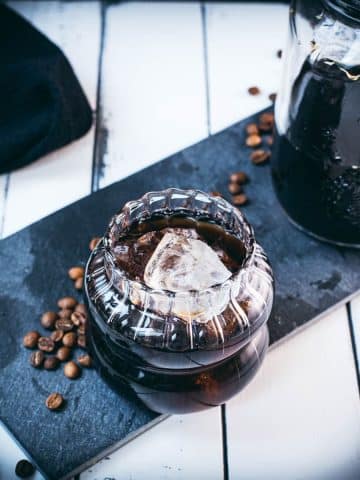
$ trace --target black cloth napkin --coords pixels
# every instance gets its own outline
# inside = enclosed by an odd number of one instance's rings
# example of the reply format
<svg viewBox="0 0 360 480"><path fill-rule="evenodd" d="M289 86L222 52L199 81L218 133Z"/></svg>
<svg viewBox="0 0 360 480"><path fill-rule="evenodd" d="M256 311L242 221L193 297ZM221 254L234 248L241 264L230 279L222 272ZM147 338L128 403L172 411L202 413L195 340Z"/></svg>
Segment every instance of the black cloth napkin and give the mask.
<svg viewBox="0 0 360 480"><path fill-rule="evenodd" d="M0 5L0 174L23 166L85 134L92 124L92 113L84 93L67 59L61 50L20 16L4 5Z"/></svg>

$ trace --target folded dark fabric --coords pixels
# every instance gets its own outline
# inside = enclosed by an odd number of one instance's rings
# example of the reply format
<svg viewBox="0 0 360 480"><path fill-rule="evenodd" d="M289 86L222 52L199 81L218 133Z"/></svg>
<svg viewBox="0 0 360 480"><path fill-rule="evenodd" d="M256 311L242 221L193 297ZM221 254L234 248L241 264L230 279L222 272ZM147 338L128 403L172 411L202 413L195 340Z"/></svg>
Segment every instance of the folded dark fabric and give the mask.
<svg viewBox="0 0 360 480"><path fill-rule="evenodd" d="M92 121L92 112L82 89L68 61L61 50L20 16L4 5L0 5L0 173L8 172L25 165L81 136L90 128Z"/></svg>

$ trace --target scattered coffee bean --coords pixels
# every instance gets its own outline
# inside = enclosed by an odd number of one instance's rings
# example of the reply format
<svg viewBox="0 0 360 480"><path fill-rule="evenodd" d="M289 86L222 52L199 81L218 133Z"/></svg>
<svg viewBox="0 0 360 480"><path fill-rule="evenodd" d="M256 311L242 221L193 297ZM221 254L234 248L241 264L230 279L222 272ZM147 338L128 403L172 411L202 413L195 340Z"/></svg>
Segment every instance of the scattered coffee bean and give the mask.
<svg viewBox="0 0 360 480"><path fill-rule="evenodd" d="M256 134L257 135L259 134L259 130L257 124L253 123L251 123L246 126L246 132L248 135L252 135Z"/></svg>
<svg viewBox="0 0 360 480"><path fill-rule="evenodd" d="M69 361L71 362L66 363L64 367L64 372L65 376L71 379L75 379L79 377L81 373L81 369L80 368L74 361Z"/></svg>
<svg viewBox="0 0 360 480"><path fill-rule="evenodd" d="M74 282L75 289L80 290L83 288L84 277L78 277L80 278L76 279L75 284Z"/></svg>
<svg viewBox="0 0 360 480"><path fill-rule="evenodd" d="M24 347L31 349L36 347L37 345L38 340L40 337L40 333L39 333L36 331L30 331L25 335L23 339L23 343Z"/></svg>
<svg viewBox="0 0 360 480"><path fill-rule="evenodd" d="M15 469L15 474L20 478L27 478L31 476L35 473L35 467L28 461L24 459L17 462Z"/></svg>
<svg viewBox="0 0 360 480"><path fill-rule="evenodd" d="M270 146L272 146L274 141L273 136L268 136L266 139L267 144Z"/></svg>
<svg viewBox="0 0 360 480"><path fill-rule="evenodd" d="M68 296L69 297L64 297L58 300L57 304L60 309L74 309L77 304L77 302L75 298Z"/></svg>
<svg viewBox="0 0 360 480"><path fill-rule="evenodd" d="M282 57L282 51L280 48L277 52L277 57L280 58Z"/></svg>
<svg viewBox="0 0 360 480"><path fill-rule="evenodd" d="M77 331L78 335L85 335L86 331L86 325L84 324L80 325L79 324L79 328L78 326Z"/></svg>
<svg viewBox="0 0 360 480"><path fill-rule="evenodd" d="M228 189L229 191L232 195L240 193L242 190L242 188L240 184L239 183L231 182L230 184L229 182Z"/></svg>
<svg viewBox="0 0 360 480"><path fill-rule="evenodd" d="M77 338L77 345L81 348L86 349L86 336L82 334L78 334L80 335Z"/></svg>
<svg viewBox="0 0 360 480"><path fill-rule="evenodd" d="M252 134L246 138L246 145L249 147L255 147L259 146L262 142L262 140L260 136L256 134Z"/></svg>
<svg viewBox="0 0 360 480"><path fill-rule="evenodd" d="M212 191L210 192L211 196L217 197L221 197L222 199L222 194L220 192L216 191Z"/></svg>
<svg viewBox="0 0 360 480"><path fill-rule="evenodd" d="M229 179L231 183L236 183L240 185L244 184L248 182L248 177L245 172L239 171L240 172L235 172L230 175L230 179Z"/></svg>
<svg viewBox="0 0 360 480"><path fill-rule="evenodd" d="M38 350L34 352L31 355L29 360L32 367L33 366L35 368L39 368L42 366L44 359L44 353L41 351Z"/></svg>
<svg viewBox="0 0 360 480"><path fill-rule="evenodd" d="M232 197L232 201L234 205L238 206L242 206L248 203L248 199L246 195L242 193L237 195L236 195Z"/></svg>
<svg viewBox="0 0 360 480"><path fill-rule="evenodd" d="M251 95L256 95L260 94L260 90L259 87L255 86L253 86L248 88L248 93Z"/></svg>
<svg viewBox="0 0 360 480"><path fill-rule="evenodd" d="M273 113L269 112L265 113L263 113L259 118L259 127L260 131L265 132L267 132L272 131L274 124L274 117Z"/></svg>
<svg viewBox="0 0 360 480"><path fill-rule="evenodd" d="M62 339L64 335L64 331L62 330L56 330L51 333L50 337L55 343L59 343Z"/></svg>
<svg viewBox="0 0 360 480"><path fill-rule="evenodd" d="M41 317L41 318L40 322L43 327L47 329L53 329L56 321L58 317L57 313L56 313L52 311L47 311L49 312L45 312Z"/></svg>
<svg viewBox="0 0 360 480"><path fill-rule="evenodd" d="M72 323L77 327L86 323L87 318L86 317L83 313L79 311L76 311L72 313L71 318Z"/></svg>
<svg viewBox="0 0 360 480"><path fill-rule="evenodd" d="M80 304L77 304L75 308L75 312L81 312L86 318L87 314L87 310L86 306L82 303L78 303Z"/></svg>
<svg viewBox="0 0 360 480"><path fill-rule="evenodd" d="M60 347L56 353L56 357L62 362L67 360L69 359L71 354L71 350L69 347L63 346L64 347Z"/></svg>
<svg viewBox="0 0 360 480"><path fill-rule="evenodd" d="M57 410L61 408L64 402L64 398L63 397L60 393L56 392L50 394L46 400L46 405L49 410Z"/></svg>
<svg viewBox="0 0 360 480"><path fill-rule="evenodd" d="M74 326L74 325L70 318L62 318L58 320L57 321L55 325L56 325L56 329L61 330L65 332L68 332L72 330Z"/></svg>
<svg viewBox="0 0 360 480"><path fill-rule="evenodd" d="M86 354L87 355L82 355L78 357L78 362L82 367L89 368L92 366L92 360L90 356Z"/></svg>
<svg viewBox="0 0 360 480"><path fill-rule="evenodd" d="M68 332L67 334L66 332L62 340L63 345L67 347L72 347L76 345L77 341L77 336L75 332Z"/></svg>
<svg viewBox="0 0 360 480"><path fill-rule="evenodd" d="M90 251L93 251L94 250L101 239L100 237L95 237L90 241L89 246Z"/></svg>
<svg viewBox="0 0 360 480"><path fill-rule="evenodd" d="M259 165L263 164L269 160L270 156L270 153L271 152L260 149L253 151L250 156L251 160L255 165Z"/></svg>
<svg viewBox="0 0 360 480"><path fill-rule="evenodd" d="M276 99L277 95L276 93L271 93L269 96L269 100L274 103Z"/></svg>
<svg viewBox="0 0 360 480"><path fill-rule="evenodd" d="M84 268L79 266L74 266L76 267L73 267L68 270L68 274L70 278L71 279L75 281L76 280L84 276Z"/></svg>
<svg viewBox="0 0 360 480"><path fill-rule="evenodd" d="M51 352L54 350L55 346L54 341L49 337L40 337L38 340L38 346L39 350L50 353Z"/></svg>
<svg viewBox="0 0 360 480"><path fill-rule="evenodd" d="M61 318L70 318L73 311L72 309L61 309L60 311L59 309L58 316Z"/></svg>
<svg viewBox="0 0 360 480"><path fill-rule="evenodd" d="M44 368L47 370L54 370L57 368L58 368L60 362L58 358L55 356L50 356L44 359Z"/></svg>

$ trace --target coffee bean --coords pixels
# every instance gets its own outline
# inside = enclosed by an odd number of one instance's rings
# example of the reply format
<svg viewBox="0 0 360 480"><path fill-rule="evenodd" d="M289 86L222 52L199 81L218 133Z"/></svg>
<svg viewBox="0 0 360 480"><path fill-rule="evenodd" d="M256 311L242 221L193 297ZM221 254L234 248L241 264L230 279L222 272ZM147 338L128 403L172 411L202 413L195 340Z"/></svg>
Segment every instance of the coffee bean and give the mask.
<svg viewBox="0 0 360 480"><path fill-rule="evenodd" d="M77 266L73 267L68 270L68 274L70 278L70 279L75 280L84 276L84 268L80 266Z"/></svg>
<svg viewBox="0 0 360 480"><path fill-rule="evenodd" d="M254 135L254 134L258 135L259 133L259 129L256 123L251 123L246 126L246 133L249 135Z"/></svg>
<svg viewBox="0 0 360 480"><path fill-rule="evenodd" d="M81 348L86 349L86 339L85 335L81 334L79 334L77 338L77 345Z"/></svg>
<svg viewBox="0 0 360 480"><path fill-rule="evenodd" d="M84 335L85 335L86 331L86 326L84 323L83 325L79 325L78 329L77 327L77 332L79 336Z"/></svg>
<svg viewBox="0 0 360 480"><path fill-rule="evenodd" d="M64 347L60 347L56 353L56 357L62 362L67 360L69 359L71 354L71 350L69 347L63 346Z"/></svg>
<svg viewBox="0 0 360 480"><path fill-rule="evenodd" d="M46 400L46 405L49 410L57 410L61 408L64 402L64 398L63 397L60 393L56 392L50 394Z"/></svg>
<svg viewBox="0 0 360 480"><path fill-rule="evenodd" d="M253 151L250 156L252 162L256 165L261 165L265 163L269 160L270 156L270 153L271 152L260 149Z"/></svg>
<svg viewBox="0 0 360 480"><path fill-rule="evenodd" d="M78 327L79 326L85 324L87 320L86 316L81 312L79 311L75 311L71 316L71 320L74 325Z"/></svg>
<svg viewBox="0 0 360 480"><path fill-rule="evenodd" d="M75 308L75 312L81 312L86 318L87 316L87 312L88 314L86 306L82 303L78 303L80 304L77 304Z"/></svg>
<svg viewBox="0 0 360 480"><path fill-rule="evenodd" d="M75 289L80 290L83 288L84 278L85 277L79 277L74 283Z"/></svg>
<svg viewBox="0 0 360 480"><path fill-rule="evenodd" d="M58 367L60 362L58 358L55 356L50 356L44 359L44 368L47 370L54 370Z"/></svg>
<svg viewBox="0 0 360 480"><path fill-rule="evenodd" d="M65 334L62 340L63 345L67 347L72 347L76 345L77 341L77 336L75 332L69 332Z"/></svg>
<svg viewBox="0 0 360 480"><path fill-rule="evenodd" d="M240 193L242 191L242 187L237 183L235 183L231 182L230 184L229 182L228 189L229 191L232 195Z"/></svg>
<svg viewBox="0 0 360 480"><path fill-rule="evenodd" d="M282 57L282 50L280 49L278 50L277 51L277 57L280 58Z"/></svg>
<svg viewBox="0 0 360 480"><path fill-rule="evenodd" d="M93 251L96 247L99 242L100 242L101 238L99 237L95 237L93 238L92 238L89 244L89 247L90 251Z"/></svg>
<svg viewBox="0 0 360 480"><path fill-rule="evenodd" d="M248 199L246 195L242 193L243 194L239 194L232 197L232 201L234 205L238 206L242 206L248 203Z"/></svg>
<svg viewBox="0 0 360 480"><path fill-rule="evenodd" d="M80 368L75 362L71 361L67 363L66 363L64 367L64 372L65 376L71 379L75 379L79 377L81 373L81 369Z"/></svg>
<svg viewBox="0 0 360 480"><path fill-rule="evenodd" d="M260 115L259 120L259 129L263 132L267 132L272 131L274 124L274 117L273 113L269 112L267 112Z"/></svg>
<svg viewBox="0 0 360 480"><path fill-rule="evenodd" d="M57 304L60 309L74 309L77 304L77 302L75 298L68 296L69 297L64 297L58 300Z"/></svg>
<svg viewBox="0 0 360 480"><path fill-rule="evenodd" d="M255 147L259 146L262 142L262 140L260 136L256 134L252 134L246 138L246 142L245 142L248 147Z"/></svg>
<svg viewBox="0 0 360 480"><path fill-rule="evenodd" d="M64 335L64 332L61 330L56 330L51 333L50 337L55 343L59 343L62 339Z"/></svg>
<svg viewBox="0 0 360 480"><path fill-rule="evenodd" d="M36 347L37 345L38 340L40 337L40 333L39 333L36 331L30 331L25 335L23 339L23 343L24 347L31 349Z"/></svg>
<svg viewBox="0 0 360 480"><path fill-rule="evenodd" d="M41 318L40 322L43 327L47 329L53 329L58 316L55 312L51 311L47 311L49 312L45 312L41 317Z"/></svg>
<svg viewBox="0 0 360 480"><path fill-rule="evenodd" d="M273 102L274 103L276 99L277 95L276 93L271 93L269 96L269 100Z"/></svg>
<svg viewBox="0 0 360 480"><path fill-rule="evenodd" d="M253 86L248 88L248 93L251 95L256 95L260 94L260 90L259 87L255 86Z"/></svg>
<svg viewBox="0 0 360 480"><path fill-rule="evenodd" d="M56 325L56 329L61 330L65 332L71 331L73 329L74 325L70 318L62 318L58 320L57 321L55 325Z"/></svg>
<svg viewBox="0 0 360 480"><path fill-rule="evenodd" d="M44 353L41 351L37 350L31 354L29 361L32 367L33 366L35 368L39 368L42 366L44 359Z"/></svg>
<svg viewBox="0 0 360 480"><path fill-rule="evenodd" d="M73 311L72 309L60 309L58 313L59 318L70 318Z"/></svg>
<svg viewBox="0 0 360 480"><path fill-rule="evenodd" d="M248 182L248 177L245 172L239 171L240 172L235 172L230 175L230 182L232 183L236 183L240 185L244 184Z"/></svg>
<svg viewBox="0 0 360 480"><path fill-rule="evenodd" d="M220 192L216 191L212 191L210 192L211 196L216 197L221 197L222 199L222 194Z"/></svg>
<svg viewBox="0 0 360 480"><path fill-rule="evenodd" d="M89 368L92 366L92 360L90 356L86 354L78 357L78 362L82 367Z"/></svg>
<svg viewBox="0 0 360 480"><path fill-rule="evenodd" d="M38 346L39 350L46 352L48 352L48 353L53 351L55 347L54 341L49 337L40 337L38 340Z"/></svg>
<svg viewBox="0 0 360 480"><path fill-rule="evenodd" d="M274 141L274 140L273 136L268 136L266 139L267 144L270 146L272 146Z"/></svg>
<svg viewBox="0 0 360 480"><path fill-rule="evenodd" d="M263 112L259 117L259 122L272 123L274 122L274 114L271 112Z"/></svg>
<svg viewBox="0 0 360 480"><path fill-rule="evenodd" d="M17 462L15 469L15 474L20 478L27 478L31 476L35 473L35 467L28 461L24 459Z"/></svg>

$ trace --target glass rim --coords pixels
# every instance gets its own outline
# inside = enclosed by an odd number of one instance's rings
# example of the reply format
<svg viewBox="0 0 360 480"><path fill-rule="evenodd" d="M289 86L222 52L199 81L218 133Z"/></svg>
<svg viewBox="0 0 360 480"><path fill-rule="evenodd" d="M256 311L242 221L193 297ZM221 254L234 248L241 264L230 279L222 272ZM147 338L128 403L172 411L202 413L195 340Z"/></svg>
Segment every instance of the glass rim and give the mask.
<svg viewBox="0 0 360 480"><path fill-rule="evenodd" d="M256 243L253 228L241 211L221 197L214 196L197 189L190 189L168 188L160 191L151 191L146 193L136 200L131 200L125 203L123 207L112 217L110 221L102 241L105 252L105 260L109 267L117 274L120 279L128 284L128 288L134 288L150 294L164 295L175 298L184 296L186 294L196 296L208 295L223 288L231 286L234 282L238 282L252 264L255 252L255 247ZM205 289L199 290L187 290L176 292L164 289L155 289L148 286L142 281L129 278L124 270L123 270L116 265L116 260L113 251L114 241L113 237L119 238L119 232L126 232L133 222L130 218L131 212L143 206L143 215L138 218L145 218L162 211L172 212L189 210L190 213L195 208L175 208L171 209L161 208L155 210L150 213L149 208L150 198L156 196L163 196L169 198L175 195L183 195L195 200L199 196L208 200L214 207L219 209L224 208L236 219L241 228L241 233L244 237L240 237L240 232L232 232L236 237L243 241L245 249L245 257L243 263L237 271L233 272L229 278L223 282L215 284ZM204 210L207 215L217 220L212 214Z"/></svg>

